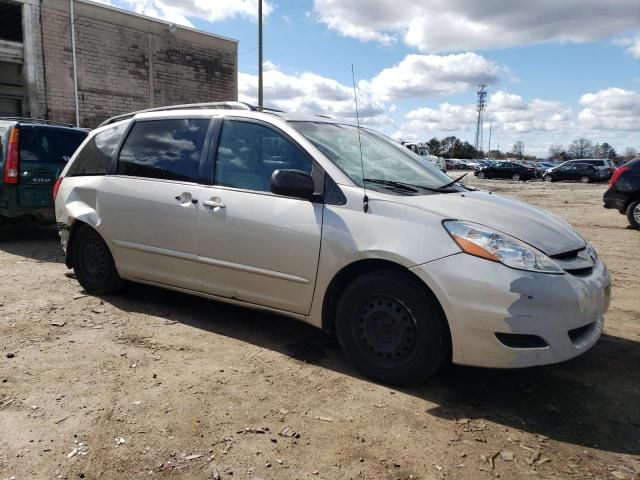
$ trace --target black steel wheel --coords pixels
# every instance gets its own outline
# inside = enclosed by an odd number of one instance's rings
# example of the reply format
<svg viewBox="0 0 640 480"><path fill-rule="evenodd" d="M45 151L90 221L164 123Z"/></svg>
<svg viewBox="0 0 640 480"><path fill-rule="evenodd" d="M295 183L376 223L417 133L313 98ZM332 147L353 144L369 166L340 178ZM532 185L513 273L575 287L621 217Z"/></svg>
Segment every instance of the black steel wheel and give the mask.
<svg viewBox="0 0 640 480"><path fill-rule="evenodd" d="M359 322L353 322L351 327L357 330L353 333L361 349L372 363L384 368L392 368L403 364L412 355L417 343L417 325L413 314L399 299L384 295L373 297L360 306L359 313Z"/></svg>
<svg viewBox="0 0 640 480"><path fill-rule="evenodd" d="M107 245L96 231L87 226L83 226L75 233L71 246L72 264L75 275L81 285L88 293L105 294L113 293L122 288L124 282L118 274L111 254Z"/></svg>
<svg viewBox="0 0 640 480"><path fill-rule="evenodd" d="M450 350L450 338L447 322L437 301L423 283L407 274L393 270L382 270L368 273L357 278L347 287L339 300L336 315L336 331L345 355L368 377L384 383L403 385L418 383L434 373L447 360Z"/></svg>

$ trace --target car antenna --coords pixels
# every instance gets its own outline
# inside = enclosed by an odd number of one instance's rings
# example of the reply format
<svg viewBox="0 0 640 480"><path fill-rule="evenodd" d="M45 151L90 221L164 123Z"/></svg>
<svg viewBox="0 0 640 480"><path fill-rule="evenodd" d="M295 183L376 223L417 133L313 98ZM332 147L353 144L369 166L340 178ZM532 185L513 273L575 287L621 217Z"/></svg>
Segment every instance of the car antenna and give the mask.
<svg viewBox="0 0 640 480"><path fill-rule="evenodd" d="M359 146L360 158L362 174L363 198L363 210L366 214L369 209L369 200L366 191L365 179L363 159L362 147L360 131L360 127L358 106L356 86L355 79L354 66L355 65L351 64L352 73L352 77L354 96L357 125Z"/></svg>

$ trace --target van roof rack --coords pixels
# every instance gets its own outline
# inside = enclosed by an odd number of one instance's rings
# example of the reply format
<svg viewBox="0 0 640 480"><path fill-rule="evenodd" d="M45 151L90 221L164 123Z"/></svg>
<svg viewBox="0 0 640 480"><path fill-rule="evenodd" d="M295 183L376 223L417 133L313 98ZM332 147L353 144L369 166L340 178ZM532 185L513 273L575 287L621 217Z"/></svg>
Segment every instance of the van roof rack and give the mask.
<svg viewBox="0 0 640 480"><path fill-rule="evenodd" d="M54 125L75 128L74 125L67 123L50 120L34 118L26 117L16 117L0 116L0 120L11 121L18 121L24 123L32 123L34 124L39 123L49 125Z"/></svg>
<svg viewBox="0 0 640 480"><path fill-rule="evenodd" d="M166 111L178 110L201 109L217 109L236 110L259 111L270 113L282 113L282 111L265 107L258 107L245 102L233 101L227 101L223 102L212 102L185 104L150 108L119 115L109 118L101 123L99 127L107 125L123 120L131 118L137 114L142 113Z"/></svg>

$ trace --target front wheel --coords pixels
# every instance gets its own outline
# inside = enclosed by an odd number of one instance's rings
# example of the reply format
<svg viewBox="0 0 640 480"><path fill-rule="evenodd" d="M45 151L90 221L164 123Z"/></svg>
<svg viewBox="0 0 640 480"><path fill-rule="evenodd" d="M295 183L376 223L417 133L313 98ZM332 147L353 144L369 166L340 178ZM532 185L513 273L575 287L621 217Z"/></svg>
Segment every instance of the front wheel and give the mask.
<svg viewBox="0 0 640 480"><path fill-rule="evenodd" d="M544 181L549 183L553 181L553 180L552 176L547 174L548 175L544 175L543 179Z"/></svg>
<svg viewBox="0 0 640 480"><path fill-rule="evenodd" d="M75 233L71 252L73 269L78 281L87 292L100 295L114 293L123 288L124 282L118 274L113 258L107 245L97 232L89 227L83 226Z"/></svg>
<svg viewBox="0 0 640 480"><path fill-rule="evenodd" d="M637 229L640 229L640 201L635 201L628 206L627 211L627 218L631 226Z"/></svg>
<svg viewBox="0 0 640 480"><path fill-rule="evenodd" d="M481 179L484 179L486 176L485 172L481 172L483 171L479 172L478 171L477 177Z"/></svg>
<svg viewBox="0 0 640 480"><path fill-rule="evenodd" d="M447 358L450 350L450 337L446 321L437 301L419 281L401 273L391 270L383 270L366 274L356 279L346 289L339 301L336 314L336 328L339 341L345 354L366 376L384 383L402 385L418 383L436 372Z"/></svg>

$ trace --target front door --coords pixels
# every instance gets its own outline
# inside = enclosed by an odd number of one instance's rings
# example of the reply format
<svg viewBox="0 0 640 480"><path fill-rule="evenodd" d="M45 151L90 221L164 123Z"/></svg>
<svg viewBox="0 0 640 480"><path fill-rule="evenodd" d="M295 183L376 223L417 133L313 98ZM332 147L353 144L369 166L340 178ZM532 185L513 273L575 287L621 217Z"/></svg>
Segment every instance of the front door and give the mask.
<svg viewBox="0 0 640 480"><path fill-rule="evenodd" d="M295 142L266 124L242 120L226 120L222 127L215 162L214 185L202 187L202 205L198 213L199 260L207 267L202 276L204 290L209 293L250 303L300 314L309 312L315 284L320 249L323 203L275 195L270 192L270 177L276 169L296 169L312 173L313 161Z"/></svg>
<svg viewBox="0 0 640 480"><path fill-rule="evenodd" d="M127 137L119 154L115 175L105 175L97 201L100 224L99 229L105 238L109 239L119 272L127 278L198 290L200 283L197 266L197 228L200 186L198 182L201 160L210 119L204 118L181 118L161 120L136 121Z"/></svg>

